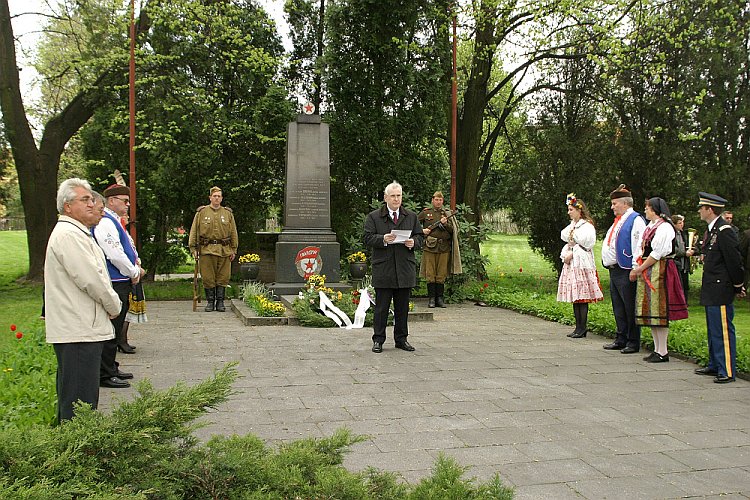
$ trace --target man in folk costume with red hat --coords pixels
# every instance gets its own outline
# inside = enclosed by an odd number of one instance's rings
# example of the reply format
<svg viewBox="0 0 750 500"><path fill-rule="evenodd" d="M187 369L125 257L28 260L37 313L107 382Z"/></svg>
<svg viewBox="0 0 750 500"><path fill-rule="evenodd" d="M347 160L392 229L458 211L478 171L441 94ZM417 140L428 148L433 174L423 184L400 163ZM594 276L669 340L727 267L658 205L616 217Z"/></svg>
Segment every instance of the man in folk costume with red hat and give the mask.
<svg viewBox="0 0 750 500"><path fill-rule="evenodd" d="M638 259L641 254L641 238L646 226L643 216L633 210L633 200L631 192L622 184L610 194L611 208L615 216L614 222L607 232L602 247L602 265L609 270L612 305L617 327L616 338L612 343L604 345L604 349L617 350L624 354L637 353L640 348L640 328L636 323L636 298L637 282L630 282L630 271L638 265Z"/></svg>
<svg viewBox="0 0 750 500"><path fill-rule="evenodd" d="M116 359L118 345L127 344L127 339L123 337L123 327L129 304L129 298L133 285L139 283L145 272L140 266L137 252L130 238L120 222L120 218L128 212L130 201L130 189L126 186L114 183L103 192L106 202L104 217L92 231L97 242L104 252L113 288L123 303L119 316L111 321L115 330L116 338L105 343L102 355L100 385L113 388L122 388L131 386L126 379L132 378L133 374L120 371Z"/></svg>

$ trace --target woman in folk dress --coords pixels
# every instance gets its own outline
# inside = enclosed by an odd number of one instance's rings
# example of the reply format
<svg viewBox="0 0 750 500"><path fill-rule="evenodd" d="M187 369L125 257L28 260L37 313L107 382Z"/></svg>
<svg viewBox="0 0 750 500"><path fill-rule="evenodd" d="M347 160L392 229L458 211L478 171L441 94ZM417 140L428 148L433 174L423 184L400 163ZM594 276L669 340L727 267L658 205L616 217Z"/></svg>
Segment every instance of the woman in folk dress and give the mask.
<svg viewBox="0 0 750 500"><path fill-rule="evenodd" d="M646 201L644 212L646 218L650 221L642 237L642 256L638 259L639 265L630 271L630 281L639 281L636 297L636 324L651 327L654 344L654 352L644 358L644 361L655 363L669 361L667 342L669 331L669 321L687 318L688 312L678 270L674 261L674 248L673 243L676 233L670 218L671 213L666 201L657 196Z"/></svg>
<svg viewBox="0 0 750 500"><path fill-rule="evenodd" d="M576 197L575 193L570 193L567 197L566 204L571 223L561 231L561 239L566 243L561 252L560 257L563 262L563 267L559 279L557 300L561 302L572 302L576 325L575 330L566 336L573 338L579 338L586 337L587 331L588 303L602 300L603 296L596 268L593 251L596 240L596 234L593 221L585 204Z"/></svg>

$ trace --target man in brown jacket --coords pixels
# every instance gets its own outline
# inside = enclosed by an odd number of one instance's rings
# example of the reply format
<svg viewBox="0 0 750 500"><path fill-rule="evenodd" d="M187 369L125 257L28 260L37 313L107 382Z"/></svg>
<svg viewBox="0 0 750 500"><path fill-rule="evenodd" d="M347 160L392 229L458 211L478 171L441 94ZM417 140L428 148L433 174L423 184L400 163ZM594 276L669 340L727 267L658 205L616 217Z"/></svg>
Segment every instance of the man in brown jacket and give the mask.
<svg viewBox="0 0 750 500"><path fill-rule="evenodd" d="M207 303L205 307L206 312L216 311L225 312L225 288L228 284L231 272L231 262L236 256L238 245L238 235L232 209L220 205L223 199L222 190L215 186L210 189L210 205L198 207L192 225L189 238L189 247L194 257L199 259L200 272L205 291Z"/></svg>

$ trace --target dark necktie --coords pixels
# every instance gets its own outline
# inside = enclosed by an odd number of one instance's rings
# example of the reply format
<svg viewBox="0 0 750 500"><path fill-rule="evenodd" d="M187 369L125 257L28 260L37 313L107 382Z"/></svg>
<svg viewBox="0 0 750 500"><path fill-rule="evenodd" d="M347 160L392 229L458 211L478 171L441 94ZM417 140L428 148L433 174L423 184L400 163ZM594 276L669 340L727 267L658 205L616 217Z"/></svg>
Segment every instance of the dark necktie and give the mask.
<svg viewBox="0 0 750 500"><path fill-rule="evenodd" d="M397 224L398 220L398 216L396 211L394 211L393 214L393 220L394 224Z"/></svg>

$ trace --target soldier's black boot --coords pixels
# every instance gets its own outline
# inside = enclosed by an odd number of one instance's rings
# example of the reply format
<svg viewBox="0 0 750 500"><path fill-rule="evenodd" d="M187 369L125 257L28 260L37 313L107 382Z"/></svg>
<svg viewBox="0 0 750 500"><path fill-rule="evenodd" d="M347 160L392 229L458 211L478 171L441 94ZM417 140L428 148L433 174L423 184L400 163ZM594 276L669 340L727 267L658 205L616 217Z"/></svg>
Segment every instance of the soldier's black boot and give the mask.
<svg viewBox="0 0 750 500"><path fill-rule="evenodd" d="M436 304L435 293L435 283L427 283L428 298L428 307L430 308L434 308Z"/></svg>
<svg viewBox="0 0 750 500"><path fill-rule="evenodd" d="M442 308L446 308L444 300L444 284L440 283L435 283L435 293L436 297L435 302L436 307Z"/></svg>
<svg viewBox="0 0 750 500"><path fill-rule="evenodd" d="M226 310L224 303L225 295L225 287L221 286L216 286L216 305L215 309L219 312L225 312Z"/></svg>
<svg viewBox="0 0 750 500"><path fill-rule="evenodd" d="M215 288L205 288L206 301L206 305L204 311L206 312L210 312L214 311L215 307Z"/></svg>

